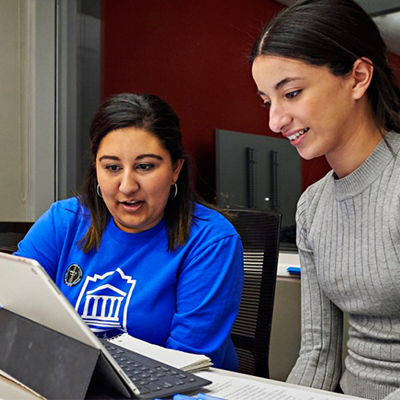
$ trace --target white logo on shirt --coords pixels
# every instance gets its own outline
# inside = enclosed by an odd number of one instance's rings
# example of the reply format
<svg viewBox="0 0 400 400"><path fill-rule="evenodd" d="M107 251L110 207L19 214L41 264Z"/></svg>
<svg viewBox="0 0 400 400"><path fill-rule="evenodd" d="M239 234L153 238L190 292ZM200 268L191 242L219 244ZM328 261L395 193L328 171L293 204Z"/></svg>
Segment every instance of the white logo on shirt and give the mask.
<svg viewBox="0 0 400 400"><path fill-rule="evenodd" d="M121 269L117 268L116 270L100 275L95 274L93 277L87 276L78 298L75 308L83 319L94 332L103 332L112 329L116 329L126 331L128 307L132 293L136 283L130 276L125 275Z"/></svg>

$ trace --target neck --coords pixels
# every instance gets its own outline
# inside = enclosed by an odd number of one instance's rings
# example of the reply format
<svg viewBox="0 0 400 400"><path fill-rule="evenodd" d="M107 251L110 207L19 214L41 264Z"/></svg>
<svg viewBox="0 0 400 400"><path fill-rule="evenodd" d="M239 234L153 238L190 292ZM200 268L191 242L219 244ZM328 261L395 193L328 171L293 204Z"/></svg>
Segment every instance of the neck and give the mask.
<svg viewBox="0 0 400 400"><path fill-rule="evenodd" d="M342 178L348 175L358 168L369 156L371 154L382 139L382 135L378 127L376 126L375 121L371 112L363 112L359 118L352 119L351 126L356 127L349 134L345 142L340 144L332 153L326 154L326 158L329 164L339 178ZM384 136L387 132L383 132Z"/></svg>
<svg viewBox="0 0 400 400"><path fill-rule="evenodd" d="M332 155L325 155L329 164L334 171L338 178L342 178L350 174L363 164L364 162L371 154L382 139L382 135L378 132L378 135L375 135L368 138L364 135L358 140L364 141L361 145L359 141L355 144L350 142L346 147L344 147L338 156Z"/></svg>

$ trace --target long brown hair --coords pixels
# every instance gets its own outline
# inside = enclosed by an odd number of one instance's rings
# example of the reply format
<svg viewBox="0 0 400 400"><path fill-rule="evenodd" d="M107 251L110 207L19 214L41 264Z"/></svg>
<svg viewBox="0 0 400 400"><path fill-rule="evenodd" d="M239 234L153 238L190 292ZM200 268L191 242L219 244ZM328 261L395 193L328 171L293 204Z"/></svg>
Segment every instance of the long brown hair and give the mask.
<svg viewBox="0 0 400 400"><path fill-rule="evenodd" d="M258 56L265 55L273 55L300 60L315 66L326 66L335 76L344 76L350 72L356 60L366 58L372 61L374 72L367 94L374 114L375 123L382 133L386 130L400 133L400 92L387 58L387 49L377 26L370 16L354 0L302 0L283 10L265 27L254 46L250 58L251 65Z"/></svg>
<svg viewBox="0 0 400 400"><path fill-rule="evenodd" d="M173 250L179 245L185 245L190 232L190 226L196 202L207 205L194 191L192 182L190 160L182 144L182 134L180 130L180 122L172 107L155 95L124 93L110 98L101 105L93 119L90 129L90 146L92 157L92 162L89 169L79 197L82 204L90 210L91 222L87 232L81 240L80 244L84 252L88 252L93 249L98 249L102 236L110 217L110 213L101 197L97 193L96 158L101 141L108 133L114 130L127 127L135 127L143 129L155 135L170 155L173 163L181 159L185 160L176 183L178 187L177 196L169 198L165 208L164 218L166 222L168 234L168 249Z"/></svg>

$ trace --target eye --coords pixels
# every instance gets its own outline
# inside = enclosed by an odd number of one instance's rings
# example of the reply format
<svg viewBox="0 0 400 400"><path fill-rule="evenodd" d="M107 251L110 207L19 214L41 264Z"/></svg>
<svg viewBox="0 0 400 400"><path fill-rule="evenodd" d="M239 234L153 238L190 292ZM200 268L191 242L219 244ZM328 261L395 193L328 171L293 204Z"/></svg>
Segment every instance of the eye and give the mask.
<svg viewBox="0 0 400 400"><path fill-rule="evenodd" d="M153 169L154 168L154 164L138 164L136 167L137 170L142 171L149 171Z"/></svg>
<svg viewBox="0 0 400 400"><path fill-rule="evenodd" d="M106 165L105 168L107 170L114 172L118 171L122 169L120 166L116 165Z"/></svg>
<svg viewBox="0 0 400 400"><path fill-rule="evenodd" d="M297 91L293 91L285 94L286 97L289 98L294 98L298 96L298 94L302 91L300 90L295 90Z"/></svg>
<svg viewBox="0 0 400 400"><path fill-rule="evenodd" d="M266 101L264 102L260 105L264 108L265 108L269 109L271 106L271 101Z"/></svg>

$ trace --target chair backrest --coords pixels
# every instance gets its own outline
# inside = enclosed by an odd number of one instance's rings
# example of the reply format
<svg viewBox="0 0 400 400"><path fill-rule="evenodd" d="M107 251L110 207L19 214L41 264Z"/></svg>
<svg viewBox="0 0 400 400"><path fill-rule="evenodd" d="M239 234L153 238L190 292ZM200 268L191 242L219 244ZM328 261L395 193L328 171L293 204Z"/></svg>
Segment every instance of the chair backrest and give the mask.
<svg viewBox="0 0 400 400"><path fill-rule="evenodd" d="M237 351L239 362L239 372L269 378L269 368L268 363L271 327L275 292L279 249L279 243L281 224L281 214L274 212L250 210L237 210L229 209L228 212L233 215L232 222L241 237L244 250L244 285L239 313L231 331L231 337Z"/></svg>
<svg viewBox="0 0 400 400"><path fill-rule="evenodd" d="M10 254L18 250L18 244L24 237L33 224L33 222L0 222L0 252L4 252Z"/></svg>

